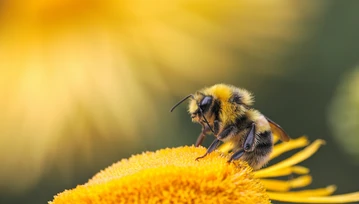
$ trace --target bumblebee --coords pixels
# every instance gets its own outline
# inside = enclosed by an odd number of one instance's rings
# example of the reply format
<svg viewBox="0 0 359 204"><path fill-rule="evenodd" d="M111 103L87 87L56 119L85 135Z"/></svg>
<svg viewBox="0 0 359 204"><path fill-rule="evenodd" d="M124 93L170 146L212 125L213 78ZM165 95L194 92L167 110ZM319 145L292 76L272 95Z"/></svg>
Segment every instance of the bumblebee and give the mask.
<svg viewBox="0 0 359 204"><path fill-rule="evenodd" d="M190 98L188 111L191 116L193 122L201 124L202 130L195 144L197 146L201 145L206 135L211 133L215 136L215 140L211 144L204 155L195 160L203 158L208 154L214 151L218 147L221 142L227 143L231 143L233 147L231 150L233 153L228 161L241 159L247 162L254 169L259 169L268 162L270 154L273 148L273 134L277 135L282 141L289 141L290 137L286 133L280 126L270 119L262 114L256 109L252 108L253 100L252 94L246 90L231 85L221 84L217 84L203 89L187 96L172 107L171 112L179 105Z"/></svg>

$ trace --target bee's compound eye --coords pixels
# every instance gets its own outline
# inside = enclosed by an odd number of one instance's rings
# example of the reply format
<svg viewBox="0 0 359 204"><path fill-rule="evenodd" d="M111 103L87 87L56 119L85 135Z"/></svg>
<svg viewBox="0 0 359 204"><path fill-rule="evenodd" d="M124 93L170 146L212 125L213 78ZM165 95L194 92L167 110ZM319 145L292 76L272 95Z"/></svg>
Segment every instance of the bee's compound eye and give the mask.
<svg viewBox="0 0 359 204"><path fill-rule="evenodd" d="M212 101L212 97L208 96L207 96L205 97L204 97L200 104L200 106L205 106L211 103Z"/></svg>
<svg viewBox="0 0 359 204"><path fill-rule="evenodd" d="M205 96L200 103L199 109L200 107L201 111L205 112L207 111L209 107L212 102L212 97L208 96Z"/></svg>

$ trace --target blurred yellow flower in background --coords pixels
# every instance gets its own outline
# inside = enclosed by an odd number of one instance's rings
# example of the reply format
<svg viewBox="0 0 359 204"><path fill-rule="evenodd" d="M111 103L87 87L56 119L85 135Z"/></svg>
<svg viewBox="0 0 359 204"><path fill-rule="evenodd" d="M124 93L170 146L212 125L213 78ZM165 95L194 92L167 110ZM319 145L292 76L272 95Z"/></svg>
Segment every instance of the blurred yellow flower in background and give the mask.
<svg viewBox="0 0 359 204"><path fill-rule="evenodd" d="M131 140L136 140L140 128L156 127L156 116L155 96L163 96L170 91L175 94L195 83L211 83L218 78L218 74L229 77L241 63L245 66L246 56L256 56L262 59L270 58L279 53L287 42L302 37L301 22L312 14L312 4L281 0L268 2L264 1L203 1L178 0L172 1L116 0L31 0L27 1L13 0L1 1L0 14L0 98L0 158L2 165L0 175L0 187L10 191L20 191L32 186L41 176L45 166L50 167L56 163L60 170L67 168L75 153L82 152L89 160L93 155L92 150L97 137L109 138L115 142L126 141L127 146L131 146ZM261 71L272 72L266 68Z"/></svg>
<svg viewBox="0 0 359 204"><path fill-rule="evenodd" d="M181 147L169 149L162 149L155 152L148 152L125 159L105 169L97 174L85 184L58 194L51 203L55 204L68 203L244 203L248 204L255 203L270 203L269 199L287 202L300 203L346 203L359 201L359 192L334 196L330 196L335 190L336 186L329 186L325 188L309 190L291 191L293 189L308 186L312 180L308 168L295 165L313 155L324 142L323 140L317 140L303 150L280 162L257 171L253 171L246 162L240 160L233 163L227 163L227 158L218 151L213 152L201 161L196 161L195 158L205 153L206 149L202 147ZM271 159L287 151L306 146L310 143L305 136L288 142L276 145L271 155ZM287 181L269 178L285 176L297 174L302 175Z"/></svg>
<svg viewBox="0 0 359 204"><path fill-rule="evenodd" d="M352 161L359 163L359 113L359 67L357 67L351 71L343 77L339 84L334 97L329 108L329 119L330 125L328 126L332 128L337 143L341 145L342 149L353 157Z"/></svg>

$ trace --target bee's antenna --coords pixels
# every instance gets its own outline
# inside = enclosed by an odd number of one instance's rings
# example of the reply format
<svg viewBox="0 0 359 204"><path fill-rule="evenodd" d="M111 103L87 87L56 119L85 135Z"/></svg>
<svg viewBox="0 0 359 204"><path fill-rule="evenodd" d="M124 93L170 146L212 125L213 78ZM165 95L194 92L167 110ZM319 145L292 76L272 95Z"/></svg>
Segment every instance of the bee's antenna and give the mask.
<svg viewBox="0 0 359 204"><path fill-rule="evenodd" d="M171 112L179 105L186 100L191 97L192 98L193 98L195 97L191 94L187 96L180 101L171 108L170 112Z"/></svg>
<svg viewBox="0 0 359 204"><path fill-rule="evenodd" d="M204 120L212 132L214 134L215 134L214 131L210 125L208 121L205 117L203 113L201 108L199 108L200 111L204 119Z"/></svg>

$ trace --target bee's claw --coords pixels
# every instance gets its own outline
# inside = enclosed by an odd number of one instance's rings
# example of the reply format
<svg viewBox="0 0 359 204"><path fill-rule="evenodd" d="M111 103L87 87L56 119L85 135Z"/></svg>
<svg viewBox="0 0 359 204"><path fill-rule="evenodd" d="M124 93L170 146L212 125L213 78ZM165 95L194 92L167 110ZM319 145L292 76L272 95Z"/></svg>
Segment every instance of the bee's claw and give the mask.
<svg viewBox="0 0 359 204"><path fill-rule="evenodd" d="M207 153L202 156L196 158L195 160L198 161L198 160L203 158L207 156Z"/></svg>
<svg viewBox="0 0 359 204"><path fill-rule="evenodd" d="M245 152L242 148L241 150L238 151L233 154L229 160L229 161L236 160L237 160L241 157L242 157Z"/></svg>

